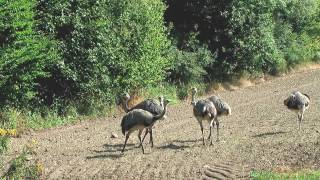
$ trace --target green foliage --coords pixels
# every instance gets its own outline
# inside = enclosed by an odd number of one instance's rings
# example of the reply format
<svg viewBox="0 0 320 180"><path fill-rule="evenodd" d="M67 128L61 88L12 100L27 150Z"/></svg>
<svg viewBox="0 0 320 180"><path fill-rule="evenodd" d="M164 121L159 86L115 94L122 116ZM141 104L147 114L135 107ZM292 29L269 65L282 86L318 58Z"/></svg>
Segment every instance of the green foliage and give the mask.
<svg viewBox="0 0 320 180"><path fill-rule="evenodd" d="M5 31L0 31L1 37L5 37L6 40L1 42L0 57L0 100L1 104L7 104L15 106L31 106L36 103L38 103L38 93L36 90L38 86L37 81L42 78L51 76L48 69L54 64L58 57L58 53L56 51L54 42L38 33L33 30L36 24L34 20L35 13L33 10L35 1L21 0L15 1L1 1L0 10L0 29Z"/></svg>
<svg viewBox="0 0 320 180"><path fill-rule="evenodd" d="M273 12L276 6L276 1L260 1L255 0L251 1L237 1L233 3L233 15L231 23L233 30L238 32L234 37L234 42L239 50L235 53L235 57L240 61L237 68L238 71L243 71L243 70L251 72L258 71L273 73L277 73L277 72L285 69L286 63L283 56L281 52L277 47L276 41L274 37L274 31Z"/></svg>
<svg viewBox="0 0 320 180"><path fill-rule="evenodd" d="M8 148L9 138L10 137L0 137L0 156L5 152L6 152ZM0 164L1 166L1 162Z"/></svg>
<svg viewBox="0 0 320 180"><path fill-rule="evenodd" d="M47 127L74 121L75 117L91 114L102 115L108 112L105 107L114 104L116 97L124 91L133 92L146 91L159 94L165 80L170 90L165 92L183 99L187 98L189 86L195 83L227 81L246 72L253 74L266 73L276 74L299 64L320 61L320 0L270 0L266 1L252 0L230 0L224 1L216 0L208 1L188 0L182 1L168 0L164 2L160 0L106 0L94 1L90 0L76 1L44 0L0 0L0 108L4 110L13 108L19 110L1 114L5 119L1 121L3 126L16 127L21 118L25 118L27 126L38 127Z"/></svg>
<svg viewBox="0 0 320 180"><path fill-rule="evenodd" d="M25 117L27 120L26 125L25 123L26 128L33 129L40 129L53 127L66 124L69 123L69 124L76 121L77 120L76 117L80 118L78 117L80 116L72 116L72 113L70 116L69 114L64 116L51 109L42 109L42 110L40 113L39 111L33 112L30 111L25 113Z"/></svg>
<svg viewBox="0 0 320 180"><path fill-rule="evenodd" d="M177 97L182 100L186 99L188 96L188 87L186 86L179 86L177 89Z"/></svg>
<svg viewBox="0 0 320 180"><path fill-rule="evenodd" d="M18 157L13 160L8 171L6 173L3 178L8 179L40 179L40 175L39 168L36 164L33 163L33 161L29 161L28 158L32 153L33 152L29 149L31 148L25 148L22 153Z"/></svg>
<svg viewBox="0 0 320 180"><path fill-rule="evenodd" d="M165 7L161 0L125 1L108 0L96 1L87 0L81 1L68 1L62 2L57 0L31 1L22 0L16 1L1 0L0 5L0 46L0 104L32 110L46 116L47 112L51 111L58 116L68 114L65 109L72 109L72 114L79 115L95 113L113 103L117 95L124 90L133 90L158 84L165 78L165 71L171 65L169 61L164 55L166 50L169 46L163 19Z"/></svg>
<svg viewBox="0 0 320 180"><path fill-rule="evenodd" d="M288 67L292 67L298 64L304 63L311 60L316 57L316 55L319 50L319 31L317 31L320 23L319 15L320 11L319 1L311 0L305 1L295 0L291 0L293 1L278 2L274 12L276 18L275 27L275 33L274 33L278 48L281 50L287 63Z"/></svg>
<svg viewBox="0 0 320 180"><path fill-rule="evenodd" d="M315 180L320 178L320 172L318 171L304 171L292 173L277 173L265 171L255 171L251 172L251 179L256 180L271 180L269 179L276 180L285 180L283 179L290 180L296 179L303 180Z"/></svg>
<svg viewBox="0 0 320 180"><path fill-rule="evenodd" d="M19 122L22 118L21 116L21 112L15 109L11 108L5 108L1 109L3 110L0 114L0 128L11 129L16 129Z"/></svg>
<svg viewBox="0 0 320 180"><path fill-rule="evenodd" d="M105 98L110 101L118 91L122 91L128 89L140 88L146 85L154 84L159 82L163 79L163 75L168 62L162 55L165 48L167 48L168 42L163 24L163 16L164 6L160 0L156 1L147 0L141 1L136 0L132 1L126 0L122 1L110 0L106 0L94 2L89 0L78 2L62 2L57 1L42 1L38 6L40 13L39 17L42 23L40 26L45 33L55 35L61 43L61 48L64 60L64 69L59 78L68 85L67 89L70 97L90 97L95 96ZM66 91L64 88L60 91Z"/></svg>
<svg viewBox="0 0 320 180"><path fill-rule="evenodd" d="M172 65L168 72L168 78L167 76L168 81L176 85L180 86L189 84L195 82L204 82L204 77L208 77L205 68L215 61L215 57L211 53L206 47L202 47L199 42L196 38L196 34L190 34L188 40L187 38L188 44L187 42L181 51L173 45L169 51L167 56L171 59Z"/></svg>
<svg viewBox="0 0 320 180"><path fill-rule="evenodd" d="M121 91L131 89L138 89L148 85L154 85L162 81L166 69L169 65L169 61L163 56L164 52L168 47L169 43L165 33L165 28L163 24L163 13L165 6L161 1L147 0L140 1L138 0L131 1L127 0L122 1L112 0L107 0L104 5L103 10L100 12L106 16L106 22L99 27L101 29L98 41L102 43L94 50L94 56L98 59L103 59L109 70L112 81L112 85L113 89Z"/></svg>
<svg viewBox="0 0 320 180"><path fill-rule="evenodd" d="M231 37L233 32L230 31L230 26L228 23L231 16L230 5L232 1L231 0L223 1L218 0L206 1L184 0L185 1L168 0L167 2L168 8L165 15L167 23L174 26L173 27L170 34L177 39L177 45L178 49L189 52L190 51L188 47L190 34L197 34L196 38L199 42L198 47L206 47L205 49L211 52L211 56L214 57L210 63L203 67L206 71L207 77L206 77L209 81L216 80L221 80L227 78L226 76L231 75L234 69L234 65L232 63L233 46ZM199 70L196 66L194 70ZM196 51L191 51L191 52L196 53ZM188 53L186 56L190 56Z"/></svg>
<svg viewBox="0 0 320 180"><path fill-rule="evenodd" d="M158 99L159 96L162 96L171 100L172 100L171 105L175 104L177 101L177 96L176 94L177 90L176 86L172 85L168 83L162 83L157 85L151 86L149 86L139 92L139 95L150 98Z"/></svg>
<svg viewBox="0 0 320 180"><path fill-rule="evenodd" d="M319 1L303 1L299 0L283 1L274 0L272 1L238 1L233 4L233 15L232 22L234 30L242 32L236 34L236 38L234 42L240 47L236 57L242 61L242 64L239 69L249 70L251 72L255 70L272 73L276 73L280 71L284 71L287 67L291 67L311 60L315 55L319 48L318 44L314 38L319 38L305 31L319 23L320 21L316 18L319 12Z"/></svg>
<svg viewBox="0 0 320 180"><path fill-rule="evenodd" d="M182 1L167 0L169 7L166 13L166 19L169 24L174 26L172 35L178 38L178 48L183 49L188 39L188 34L193 32L200 33L197 37L202 44L208 45L208 50L217 55L216 59L210 66L205 68L211 80L223 80L228 79L232 76L240 74L244 71L252 73L267 73L276 74L298 64L304 63L316 58L319 51L319 29L320 21L319 16L320 0L272 0L266 1L252 0L248 1L244 0L237 1L233 0L225 1L196 1L192 0Z"/></svg>
<svg viewBox="0 0 320 180"><path fill-rule="evenodd" d="M106 23L106 18L102 17L101 11L102 7L101 3L87 0L79 2L77 1L66 1L62 2L57 0L51 1L39 1L36 6L37 14L37 18L39 22L38 29L48 36L53 36L59 43L59 52L61 52L62 60L57 66L51 69L52 78L44 79L41 82L43 98L48 105L53 105L62 104L62 107L69 104L63 101L73 101L85 98L99 97L110 102L112 97L110 86L111 82L108 69L105 64L107 57L103 59L96 59L93 55L93 51L99 44L99 27L101 23Z"/></svg>

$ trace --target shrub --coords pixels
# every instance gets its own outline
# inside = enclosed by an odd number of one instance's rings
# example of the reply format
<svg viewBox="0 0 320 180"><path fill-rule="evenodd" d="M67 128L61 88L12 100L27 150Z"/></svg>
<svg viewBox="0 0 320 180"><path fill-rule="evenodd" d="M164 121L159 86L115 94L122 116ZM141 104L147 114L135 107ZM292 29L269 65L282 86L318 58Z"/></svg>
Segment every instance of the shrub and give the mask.
<svg viewBox="0 0 320 180"><path fill-rule="evenodd" d="M106 15L106 22L99 27L101 29L98 41L102 43L94 50L95 56L97 59L101 59L110 72L111 80L112 78L112 88L121 91L131 89L138 89L146 86L150 86L158 84L163 80L165 71L170 64L170 63L163 55L169 44L165 31L166 30L163 24L163 12L165 8L164 4L159 0L146 0L142 1L136 0L133 1L129 0L120 1L114 0L106 0L104 6L102 13Z"/></svg>
<svg viewBox="0 0 320 180"><path fill-rule="evenodd" d="M273 13L276 6L276 1L258 1L253 1L248 2L240 1L235 1L233 4L233 16L231 22L233 31L238 32L233 39L236 46L239 50L235 54L236 59L241 62L238 62L237 71L243 71L243 70L251 72L260 71L268 73L277 73L277 72L285 69L286 65L282 52L278 49L276 41L274 37L274 28Z"/></svg>
<svg viewBox="0 0 320 180"><path fill-rule="evenodd" d="M33 109L33 111L39 111L45 114L48 108L54 111L59 115L65 114L64 109L73 105L81 114L92 113L97 109L101 109L101 105L112 104L116 95L125 90L133 90L148 86L156 85L165 78L164 74L170 63L164 56L165 51L169 45L163 20L163 14L165 7L161 0L153 0L135 1L127 0L121 1L111 0L93 1L89 0L79 1L64 1L53 0L35 1L19 0L17 1L0 1L0 32L0 104L3 106L7 105L20 108ZM87 106L81 106L78 102L83 103Z"/></svg>
<svg viewBox="0 0 320 180"><path fill-rule="evenodd" d="M201 46L199 42L196 38L196 34L190 34L188 41L184 46L182 50L180 50L173 45L169 51L167 56L173 63L171 67L168 71L168 75L167 80L172 83L180 86L185 85L196 82L204 82L206 76L208 79L206 68L215 61L215 56L211 54L211 53L205 46Z"/></svg>
<svg viewBox="0 0 320 180"><path fill-rule="evenodd" d="M212 81L221 80L231 80L230 76L238 75L244 72L257 73L268 73L275 74L297 64L306 62L314 58L319 50L320 1L309 0L305 1L301 0L283 1L274 0L266 1L260 1L256 0L246 1L242 0L236 1L195 1L191 0L181 1L167 0L169 7L166 13L166 19L169 26L174 25L172 36L177 37L178 41L177 46L182 50L188 42L188 34L194 32L200 33L197 37L201 44L208 45L208 50L216 54L216 60L206 68L207 75Z"/></svg>
<svg viewBox="0 0 320 180"><path fill-rule="evenodd" d="M63 55L64 61L63 65L65 70L60 72L58 77L53 81L65 86L57 90L56 94L69 94L68 97L75 97L79 99L97 96L95 97L112 101L117 92L141 87L159 82L163 79L163 75L168 62L162 55L168 44L163 23L163 17L164 5L160 0L128 1L130 0L119 1L113 0L93 1L87 0L79 2L74 1L62 2L56 0L54 1L42 1L38 4L37 8L39 12L40 25L40 29L47 34L54 35L61 44L60 49Z"/></svg>
<svg viewBox="0 0 320 180"><path fill-rule="evenodd" d="M36 90L38 86L38 80L46 77L50 77L49 69L54 65L59 56L56 50L56 46L55 42L39 33L34 31L37 22L34 19L35 13L33 10L35 4L35 0L19 0L15 1L0 1L0 30L0 37L6 37L0 44L0 90L0 104L4 105L5 104L15 106L31 107L35 104L39 104L38 93Z"/></svg>

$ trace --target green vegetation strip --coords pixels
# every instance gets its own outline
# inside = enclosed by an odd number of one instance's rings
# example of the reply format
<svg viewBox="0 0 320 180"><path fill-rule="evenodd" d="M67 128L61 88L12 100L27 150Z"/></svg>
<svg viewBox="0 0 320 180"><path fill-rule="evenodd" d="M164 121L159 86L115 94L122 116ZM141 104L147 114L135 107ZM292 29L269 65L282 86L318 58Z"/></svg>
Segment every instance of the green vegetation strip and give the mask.
<svg viewBox="0 0 320 180"><path fill-rule="evenodd" d="M285 173L281 173L265 171L255 171L251 172L251 179L256 180L316 180L320 179L320 171L315 171L307 170L305 171L291 172Z"/></svg>

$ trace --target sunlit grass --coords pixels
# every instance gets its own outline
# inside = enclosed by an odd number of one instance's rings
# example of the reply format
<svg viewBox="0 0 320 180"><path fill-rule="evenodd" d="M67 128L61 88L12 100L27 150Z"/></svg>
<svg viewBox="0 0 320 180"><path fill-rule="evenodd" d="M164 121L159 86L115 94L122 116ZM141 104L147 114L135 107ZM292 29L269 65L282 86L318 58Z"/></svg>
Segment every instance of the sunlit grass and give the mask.
<svg viewBox="0 0 320 180"><path fill-rule="evenodd" d="M276 172L264 171L255 171L251 172L251 179L256 180L319 180L320 178L320 171L316 171L306 170L305 171L291 172L280 173Z"/></svg>

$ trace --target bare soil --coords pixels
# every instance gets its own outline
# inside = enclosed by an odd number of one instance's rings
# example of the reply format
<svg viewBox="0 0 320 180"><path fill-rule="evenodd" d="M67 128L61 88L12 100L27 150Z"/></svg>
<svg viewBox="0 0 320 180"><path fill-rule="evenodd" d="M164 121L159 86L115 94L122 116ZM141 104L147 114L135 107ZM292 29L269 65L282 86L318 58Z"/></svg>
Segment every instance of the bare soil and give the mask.
<svg viewBox="0 0 320 180"><path fill-rule="evenodd" d="M20 138L13 138L10 144L10 150L4 158L5 166L0 170L2 174L8 167L10 160L17 156L28 142L33 139L37 142L33 158L38 159L44 168L43 179L179 179L208 179L212 178L223 179L233 178L238 179L242 178L247 179L250 171L254 169L279 171L301 169L320 169L320 70L314 69L270 80L260 84L230 91L219 92L219 96L226 100L232 108L232 116L220 118L220 141L215 142L213 146L202 146L200 128L192 113L192 108L189 101L176 105L172 105L168 107L167 119L156 123L154 130L154 148L151 148L147 137L144 145L146 154L142 154L136 134L131 135L124 155L120 153L125 137L121 134L120 125L121 118L124 114L120 113L113 117L82 122L77 124L33 132ZM311 104L304 117L301 131L298 130L297 115L285 108L283 101L292 90L299 90L310 95L311 99ZM110 138L113 132L119 137ZM208 136L208 125L204 134ZM213 135L216 139L216 130Z"/></svg>

